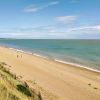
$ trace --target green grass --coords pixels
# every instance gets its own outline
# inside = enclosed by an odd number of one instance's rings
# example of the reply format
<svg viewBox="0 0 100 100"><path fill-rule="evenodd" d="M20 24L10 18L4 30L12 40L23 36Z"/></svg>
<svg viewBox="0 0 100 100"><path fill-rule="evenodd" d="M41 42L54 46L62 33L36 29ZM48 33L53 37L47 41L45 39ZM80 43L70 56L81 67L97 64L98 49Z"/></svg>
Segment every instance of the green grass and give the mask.
<svg viewBox="0 0 100 100"><path fill-rule="evenodd" d="M36 98L38 99L34 98L35 94L35 92L30 88L29 87L26 83L19 80L16 75L12 74L9 70L10 69L5 68L4 66L8 65L4 63L0 63L0 100L36 100L40 100L40 96L39 96Z"/></svg>
<svg viewBox="0 0 100 100"><path fill-rule="evenodd" d="M8 91L6 87L0 84L0 100L20 100L20 98L13 94Z"/></svg>

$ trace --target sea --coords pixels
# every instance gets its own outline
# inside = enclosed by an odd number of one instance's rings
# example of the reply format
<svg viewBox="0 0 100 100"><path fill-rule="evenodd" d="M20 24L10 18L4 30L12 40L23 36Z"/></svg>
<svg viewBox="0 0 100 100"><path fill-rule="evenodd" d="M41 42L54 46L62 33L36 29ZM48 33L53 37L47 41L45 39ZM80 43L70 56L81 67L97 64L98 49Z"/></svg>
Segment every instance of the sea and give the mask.
<svg viewBox="0 0 100 100"><path fill-rule="evenodd" d="M62 63L65 63L75 65L89 69L94 69L92 70L100 71L100 40L91 39L87 40L89 39L0 39L0 46L9 47L7 48L12 48L26 52L29 52L35 55L39 56L53 60L58 61Z"/></svg>

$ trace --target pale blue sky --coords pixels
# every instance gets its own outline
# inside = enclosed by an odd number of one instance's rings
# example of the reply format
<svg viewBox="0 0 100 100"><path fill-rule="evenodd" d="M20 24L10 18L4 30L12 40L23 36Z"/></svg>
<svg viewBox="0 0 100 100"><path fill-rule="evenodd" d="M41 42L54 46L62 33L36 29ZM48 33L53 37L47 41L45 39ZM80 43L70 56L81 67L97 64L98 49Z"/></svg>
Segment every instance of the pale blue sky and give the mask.
<svg viewBox="0 0 100 100"><path fill-rule="evenodd" d="M89 38L100 39L100 0L0 0L0 38L65 38Z"/></svg>

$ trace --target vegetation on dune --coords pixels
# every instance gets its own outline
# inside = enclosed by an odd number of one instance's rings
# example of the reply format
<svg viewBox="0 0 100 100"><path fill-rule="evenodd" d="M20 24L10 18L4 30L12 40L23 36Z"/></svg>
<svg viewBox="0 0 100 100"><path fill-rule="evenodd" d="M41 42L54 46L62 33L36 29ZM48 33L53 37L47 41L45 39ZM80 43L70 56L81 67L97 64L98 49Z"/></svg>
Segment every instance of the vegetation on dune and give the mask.
<svg viewBox="0 0 100 100"><path fill-rule="evenodd" d="M16 75L13 74L9 71L10 70L4 67L5 66L7 65L4 63L0 63L0 100L41 100L40 95L40 94L36 96L35 92L29 87L27 83L19 80L16 76Z"/></svg>

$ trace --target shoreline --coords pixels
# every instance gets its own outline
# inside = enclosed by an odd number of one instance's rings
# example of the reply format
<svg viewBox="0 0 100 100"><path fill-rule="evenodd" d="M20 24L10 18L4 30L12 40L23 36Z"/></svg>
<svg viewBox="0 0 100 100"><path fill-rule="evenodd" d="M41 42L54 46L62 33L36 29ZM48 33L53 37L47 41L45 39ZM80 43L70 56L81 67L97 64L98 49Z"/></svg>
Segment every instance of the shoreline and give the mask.
<svg viewBox="0 0 100 100"><path fill-rule="evenodd" d="M70 62L65 61L57 59L58 58L56 58L52 59L53 61L64 64L73 66L73 67L86 69L87 70L95 72L100 73L100 71L96 69L91 68L86 66L81 65L76 63ZM13 48L6 46L8 47L4 46L0 46L1 47L6 48L17 51L18 52L24 53L27 54L34 56L35 56L45 59L51 60L50 58L42 55L36 54L38 53L34 53L27 51L26 51L19 49Z"/></svg>
<svg viewBox="0 0 100 100"><path fill-rule="evenodd" d="M75 63L71 62L69 62L57 59L58 58L54 58L53 60L52 58L53 61L64 64L69 65L70 65L77 68L78 66L78 68L82 68L87 70L95 72L100 73L100 70L95 69L85 66ZM39 55L39 54L26 51L19 49L12 48L10 47L0 46L1 47L7 48L12 50L16 50L15 51L27 54L34 56L41 57L41 58L51 60L49 57L43 56L44 55Z"/></svg>

